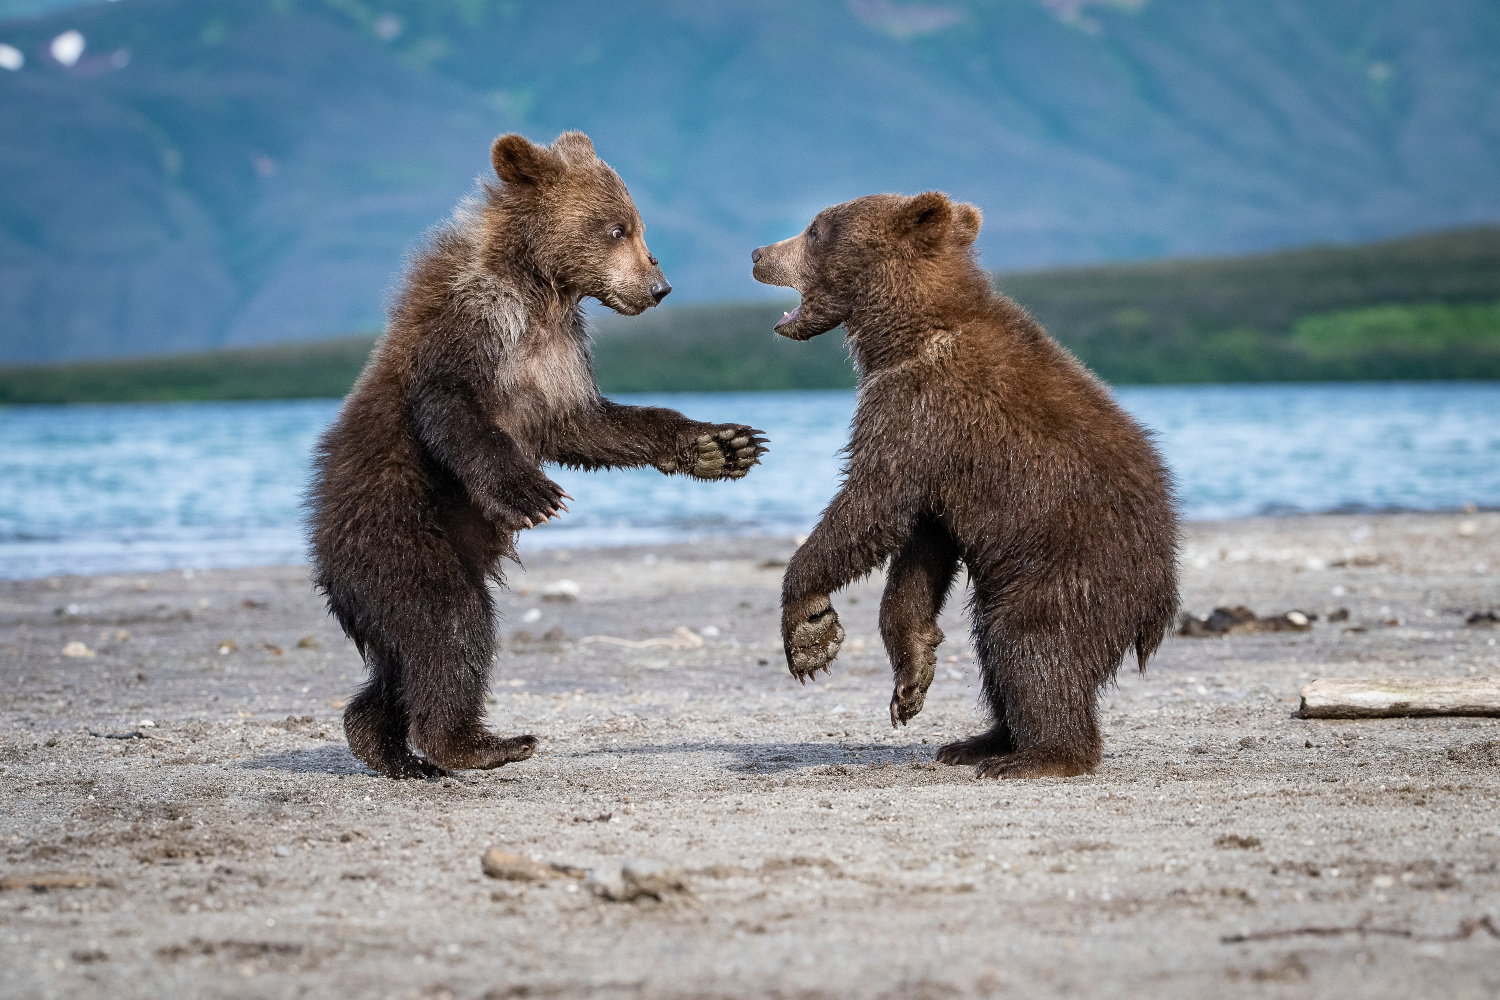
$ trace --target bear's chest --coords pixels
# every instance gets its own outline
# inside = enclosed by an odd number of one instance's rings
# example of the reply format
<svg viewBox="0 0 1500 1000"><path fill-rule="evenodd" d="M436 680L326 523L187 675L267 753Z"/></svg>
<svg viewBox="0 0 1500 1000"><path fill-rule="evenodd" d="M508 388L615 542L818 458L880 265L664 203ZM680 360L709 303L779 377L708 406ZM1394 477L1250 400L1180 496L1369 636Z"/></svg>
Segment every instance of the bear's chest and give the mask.
<svg viewBox="0 0 1500 1000"><path fill-rule="evenodd" d="M529 329L501 364L497 376L497 388L500 401L501 421L511 432L529 436L558 416L591 404L597 394L586 342L570 330Z"/></svg>

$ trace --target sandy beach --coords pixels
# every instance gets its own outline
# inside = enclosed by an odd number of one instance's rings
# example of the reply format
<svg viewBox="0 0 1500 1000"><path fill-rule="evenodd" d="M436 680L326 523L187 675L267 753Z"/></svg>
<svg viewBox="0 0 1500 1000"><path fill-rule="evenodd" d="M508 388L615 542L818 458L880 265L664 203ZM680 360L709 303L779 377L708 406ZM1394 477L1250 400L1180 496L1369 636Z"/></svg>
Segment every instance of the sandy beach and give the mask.
<svg viewBox="0 0 1500 1000"><path fill-rule="evenodd" d="M1106 761L1094 776L994 783L932 761L938 744L981 728L961 599L950 602L938 675L923 714L901 731L888 723L889 673L876 628L878 577L834 598L851 637L831 676L801 688L787 674L777 640L779 582L792 539L725 540L645 548L532 553L497 597L506 619L492 684L491 723L542 740L535 760L429 783L380 780L347 753L338 710L363 675L300 567L0 582L0 837L0 995L7 997L687 997L1252 996L1493 997L1500 983L1500 719L1453 718L1318 721L1295 718L1300 686L1317 677L1500 676L1500 629L1465 619L1500 603L1500 513L1266 519L1189 525L1183 552L1185 610L1204 616L1217 605L1317 615L1310 631L1170 639L1143 677L1128 669L1105 697ZM684 888L630 901L607 900L573 872L529 882L487 877L480 858L491 847L566 868L605 871L625 858L657 859Z"/></svg>

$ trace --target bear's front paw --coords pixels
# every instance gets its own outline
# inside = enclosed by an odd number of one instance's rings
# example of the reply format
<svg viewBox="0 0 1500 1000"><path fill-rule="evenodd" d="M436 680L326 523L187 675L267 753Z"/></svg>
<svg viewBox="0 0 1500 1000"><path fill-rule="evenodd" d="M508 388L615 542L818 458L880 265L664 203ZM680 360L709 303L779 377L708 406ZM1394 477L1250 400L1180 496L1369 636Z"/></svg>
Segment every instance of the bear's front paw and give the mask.
<svg viewBox="0 0 1500 1000"><path fill-rule="evenodd" d="M751 466L758 464L760 456L766 452L764 432L745 425L724 424L713 425L695 437L690 458L682 470L695 478L711 480L724 478L737 479L745 476Z"/></svg>
<svg viewBox="0 0 1500 1000"><path fill-rule="evenodd" d="M945 636L934 624L923 629L915 630L898 645L899 652L892 657L895 664L895 684L890 705L890 713L893 727L903 725L920 713L925 703L925 696L934 678L938 649Z"/></svg>
<svg viewBox="0 0 1500 1000"><path fill-rule="evenodd" d="M789 669L793 676L803 683L820 669L831 672L830 664L840 651L845 635L837 614L825 597L810 604L812 610L786 617L783 622L783 641Z"/></svg>
<svg viewBox="0 0 1500 1000"><path fill-rule="evenodd" d="M561 501L574 499L541 472L534 472L507 484L500 490L501 496L486 506L486 514L492 522L502 525L507 530L516 531L546 522L568 509Z"/></svg>

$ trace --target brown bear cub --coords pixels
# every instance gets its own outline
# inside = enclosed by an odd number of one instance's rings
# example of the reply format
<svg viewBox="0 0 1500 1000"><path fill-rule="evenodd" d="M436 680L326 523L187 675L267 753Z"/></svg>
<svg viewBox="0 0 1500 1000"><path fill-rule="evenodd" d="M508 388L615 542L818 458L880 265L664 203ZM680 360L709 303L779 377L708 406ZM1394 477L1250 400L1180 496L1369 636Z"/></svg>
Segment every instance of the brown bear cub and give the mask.
<svg viewBox="0 0 1500 1000"><path fill-rule="evenodd" d="M699 424L670 409L618 405L599 395L580 301L588 296L623 314L637 314L662 300L671 288L644 242L642 221L625 186L582 133L569 131L545 148L516 135L501 136L491 150L498 183L486 183L480 199L465 203L415 258L389 317L388 330L319 448L309 507L316 583L368 666L371 678L345 709L345 728L352 753L376 771L393 778L438 776L448 769L492 768L533 755L535 736L501 737L483 727L484 700L494 649L494 608L486 584L503 556L514 556L514 534L559 514L565 493L540 470L546 461L586 469L650 466L703 479L742 478L764 450L761 432L739 424Z"/></svg>
<svg viewBox="0 0 1500 1000"><path fill-rule="evenodd" d="M861 377L843 485L788 568L784 579L782 632L789 669L801 681L830 666L844 635L828 595L890 560L879 623L896 681L889 712L894 726L921 711L942 638L936 622L960 561L972 580L971 617L991 729L940 748L939 762L972 765L985 777L1067 776L1090 772L1102 759L1097 696L1132 646L1142 667L1161 641L1177 610L1177 521L1171 479L1146 435L1095 378L1014 302L993 292L971 249L981 224L978 210L931 191L915 197L872 195L826 209L798 236L752 253L757 280L798 290L803 300L775 328L786 337L803 341L843 324Z"/></svg>

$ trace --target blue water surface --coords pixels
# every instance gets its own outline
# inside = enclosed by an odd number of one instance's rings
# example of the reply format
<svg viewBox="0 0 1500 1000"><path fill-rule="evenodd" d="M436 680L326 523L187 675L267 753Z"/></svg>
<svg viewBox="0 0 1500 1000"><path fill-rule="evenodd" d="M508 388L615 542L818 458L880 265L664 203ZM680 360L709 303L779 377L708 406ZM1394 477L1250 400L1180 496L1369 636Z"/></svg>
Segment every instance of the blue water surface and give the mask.
<svg viewBox="0 0 1500 1000"><path fill-rule="evenodd" d="M225 403L96 405L0 408L0 578L297 563L306 560L301 507L315 438L337 413L338 400ZM1136 387L1116 390L1118 399L1154 433L1177 479L1186 516L1197 519L1336 510L1454 509L1468 503L1500 507L1500 382ZM700 420L749 422L769 432L772 450L760 468L738 483L704 483L644 470L592 473L558 470L554 477L577 500L561 521L522 534L524 548L650 543L714 535L791 534L808 530L838 485L839 458L854 400L848 391L621 396L620 401L673 406Z"/></svg>

